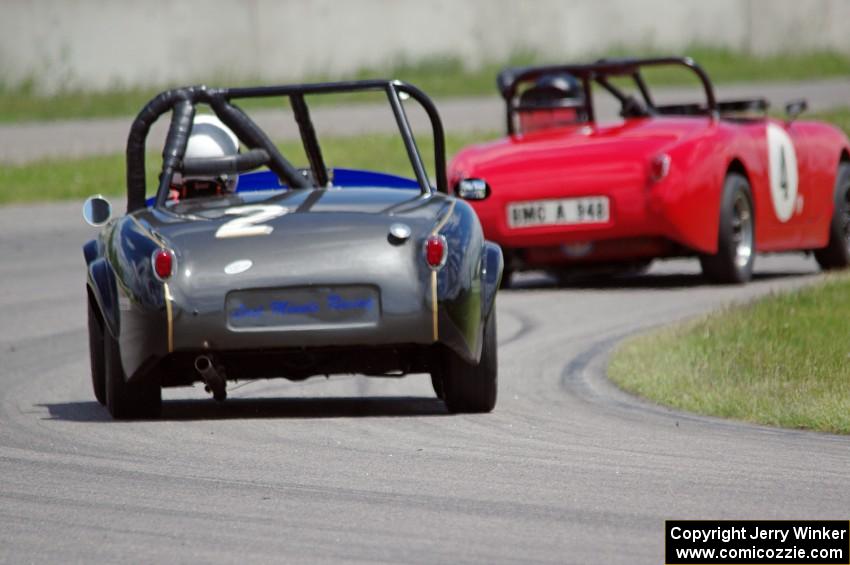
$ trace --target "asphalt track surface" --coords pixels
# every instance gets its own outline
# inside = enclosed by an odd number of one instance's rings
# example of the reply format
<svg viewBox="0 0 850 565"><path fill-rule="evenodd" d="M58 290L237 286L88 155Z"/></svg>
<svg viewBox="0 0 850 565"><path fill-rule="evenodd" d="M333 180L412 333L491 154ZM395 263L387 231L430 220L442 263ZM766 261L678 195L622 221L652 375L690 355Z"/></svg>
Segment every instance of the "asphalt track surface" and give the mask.
<svg viewBox="0 0 850 565"><path fill-rule="evenodd" d="M768 428L674 412L625 395L604 378L609 351L623 336L777 290L807 284L820 278L814 260L800 256L758 257L755 282L743 287L708 286L699 279L696 261L661 262L645 276L556 288L542 275L529 274L498 298L500 398L493 414L449 416L433 394L427 377L414 374L403 379L315 378L301 383L259 381L230 387L230 400L218 405L199 388L167 389L161 421L114 422L94 399L89 385L82 244L94 231L81 223L78 203L0 208L0 537L0 562L163 562L662 563L665 518L845 519L850 505L850 438Z"/></svg>
<svg viewBox="0 0 850 565"><path fill-rule="evenodd" d="M0 163L20 164L46 158L79 157L98 154L123 153L131 121L130 117L92 120L68 120L42 123L0 124ZM764 96L774 109L781 110L788 101L801 98L808 99L810 111L820 111L849 105L850 78L834 78L801 82L723 84L715 86L718 99L729 100ZM310 111L320 136L351 136L373 133L398 132L385 100L380 103L336 106L317 106ZM498 96L494 96L436 99L447 133L503 131L504 126L504 104ZM251 115L270 136L277 140L295 139L299 135L294 120L279 110L251 110ZM672 103L704 100L704 95L695 87L667 87L653 90L657 103ZM599 117L605 119L615 118L618 108L611 97L603 93L594 97ZM167 129L167 120L161 119L153 126L148 142L148 148L160 148ZM426 116L413 103L410 117L416 133L428 132Z"/></svg>

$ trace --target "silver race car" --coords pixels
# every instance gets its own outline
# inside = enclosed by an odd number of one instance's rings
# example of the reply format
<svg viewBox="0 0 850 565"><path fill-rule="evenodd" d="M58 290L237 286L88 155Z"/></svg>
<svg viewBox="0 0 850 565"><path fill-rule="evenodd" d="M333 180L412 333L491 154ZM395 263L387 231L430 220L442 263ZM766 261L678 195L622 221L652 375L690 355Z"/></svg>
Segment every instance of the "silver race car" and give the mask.
<svg viewBox="0 0 850 565"><path fill-rule="evenodd" d="M225 400L227 380L281 377L298 381L316 375L355 373L379 376L430 373L435 391L451 412L485 412L494 409L497 392L495 297L503 270L501 248L485 240L476 214L463 199L447 195L443 128L435 105L419 88L395 80L221 89L200 86L169 90L152 99L133 122L127 144L127 213L111 220L111 205L100 196L89 198L83 209L87 222L102 227L98 237L85 245L91 365L94 394L115 418L157 417L161 409L161 388L204 382L217 400ZM378 172L327 168L305 99L320 95L353 91L385 92L413 170L411 179ZM297 169L235 101L259 97L276 97L289 102L298 126L309 166ZM152 124L165 112L171 115L156 194L146 200L145 143ZM409 98L419 103L430 119L435 149L436 186L432 186L404 107ZM466 199L486 199L487 191L473 185L461 192Z"/></svg>

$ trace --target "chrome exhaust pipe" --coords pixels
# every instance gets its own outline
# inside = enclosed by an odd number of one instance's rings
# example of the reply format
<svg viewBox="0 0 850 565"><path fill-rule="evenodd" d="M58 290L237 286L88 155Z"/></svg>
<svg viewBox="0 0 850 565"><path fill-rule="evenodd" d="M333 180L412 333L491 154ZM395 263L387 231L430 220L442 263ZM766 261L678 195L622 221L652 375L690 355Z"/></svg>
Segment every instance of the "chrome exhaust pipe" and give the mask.
<svg viewBox="0 0 850 565"><path fill-rule="evenodd" d="M223 372L223 368L217 369L215 366L211 357L207 355L199 355L194 362L194 367L205 383L205 388L207 392L212 392L213 398L217 401L224 401L226 398L226 381Z"/></svg>

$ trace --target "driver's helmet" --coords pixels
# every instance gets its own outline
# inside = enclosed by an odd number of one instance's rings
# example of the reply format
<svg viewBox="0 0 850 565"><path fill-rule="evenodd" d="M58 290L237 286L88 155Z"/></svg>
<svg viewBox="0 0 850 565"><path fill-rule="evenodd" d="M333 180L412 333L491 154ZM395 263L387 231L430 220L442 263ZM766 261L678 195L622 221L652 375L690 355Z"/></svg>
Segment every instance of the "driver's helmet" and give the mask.
<svg viewBox="0 0 850 565"><path fill-rule="evenodd" d="M567 73L553 73L543 75L537 79L534 85L528 88L520 95L517 110L519 116L520 128L523 133L528 133L542 129L578 123L587 121L587 113L584 92L581 84L575 77Z"/></svg>
<svg viewBox="0 0 850 565"><path fill-rule="evenodd" d="M197 159L230 156L238 154L239 150L239 140L235 134L215 116L207 114L195 115L183 159ZM179 172L175 172L172 180L171 195L173 199L180 199L201 196L212 196L234 192L238 181L238 175L198 175L184 176Z"/></svg>

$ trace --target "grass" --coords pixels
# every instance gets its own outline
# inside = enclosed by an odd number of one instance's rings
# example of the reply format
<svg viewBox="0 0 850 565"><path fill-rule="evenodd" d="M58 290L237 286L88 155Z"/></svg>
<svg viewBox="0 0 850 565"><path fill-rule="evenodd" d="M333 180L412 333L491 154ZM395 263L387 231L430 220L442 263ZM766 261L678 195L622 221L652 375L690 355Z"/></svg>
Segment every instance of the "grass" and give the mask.
<svg viewBox="0 0 850 565"><path fill-rule="evenodd" d="M95 193L113 196L123 196L125 192L124 154L75 159L48 159L20 165L5 165L0 168L0 205L18 202L47 201L84 198ZM356 137L322 139L322 147L326 162L331 166L371 169L412 177L412 171L398 135L376 134ZM501 133L493 131L446 135L446 149L448 159L465 145L498 137ZM850 106L828 112L805 114L805 119L817 119L834 123L850 135ZM306 164L300 144L295 142L283 142L278 144L282 152L298 165ZM161 163L159 155L153 153L148 155L146 162L149 193L154 190L151 181L157 177ZM426 164L433 163L433 145L429 136L416 139ZM429 172L433 181L433 166Z"/></svg>
<svg viewBox="0 0 850 565"><path fill-rule="evenodd" d="M170 84L154 88L127 88L117 87L101 92L88 92L81 90L68 90L49 96L39 95L36 82L32 81L22 86L0 86L0 122L12 122L135 115L152 96ZM383 68L364 69L348 77L304 76L305 81L351 78L389 77L401 79L416 84L435 97L453 96L496 95L495 76L502 67L512 65L589 61L597 57L553 59L528 52L519 52L506 61L490 63L476 69L469 68L458 58L435 58L412 63L403 62ZM716 83L731 82L801 80L850 75L850 56L826 51L759 57L725 49L695 46L684 51L703 66ZM655 84L679 84L692 82L691 73L680 68L650 72L649 79ZM605 55L610 56L670 54L649 49L633 49L617 48ZM234 84L230 81L207 77L186 78L188 83L204 82ZM278 103L277 102L248 102L247 108ZM242 84L258 84L268 81L254 80Z"/></svg>
<svg viewBox="0 0 850 565"><path fill-rule="evenodd" d="M81 200L95 193L122 197L126 194L124 154L74 159L50 159L17 166L8 164L0 168L0 204L71 199ZM328 166L370 169L412 177L412 170L399 135L376 134L346 138L327 138L322 141L323 154ZM447 155L451 156L465 145L498 136L496 132L486 133L476 133L447 135L446 140ZM153 182L157 177L162 161L158 154L152 153L147 155L146 164L149 195L156 189ZM283 142L278 144L283 154L289 156L296 165L306 165L306 159L296 157L304 154L299 142ZM416 138L426 164L431 164L429 172L433 183L433 142L429 137Z"/></svg>
<svg viewBox="0 0 850 565"><path fill-rule="evenodd" d="M833 77L850 77L850 57L840 53L825 51L815 51L804 53L787 53L761 57L744 54L734 50L696 47L683 53L693 58L707 73L714 83L797 81ZM650 84L671 84L698 83L693 72L673 67L645 71L646 77ZM669 55L669 52L649 51L650 55ZM621 50L620 55L628 55L627 51Z"/></svg>
<svg viewBox="0 0 850 565"><path fill-rule="evenodd" d="M850 395L847 390L850 367L850 276L832 276L825 283L786 294L772 295L747 306L731 308L704 318L630 340L614 354L609 367L609 377L623 389L656 402L692 412L789 428L800 428L844 434L850 433Z"/></svg>
<svg viewBox="0 0 850 565"><path fill-rule="evenodd" d="M204 83L212 85L245 86L270 83L262 79L235 81L224 78L197 77L178 84L169 84L148 88L127 88L117 87L98 92L75 90L62 91L49 96L39 95L37 86L31 81L20 87L4 87L0 82L0 123L77 118L91 118L135 115L147 101L163 89L188 84ZM540 59L532 54L520 52L503 62L489 64L475 70L467 69L460 59L445 57L433 58L414 63L403 62L383 68L364 68L348 76L335 76L317 75L304 77L300 82L319 82L335 80L383 78L396 78L415 84L432 96L496 95L495 76L503 66L531 64ZM376 101L375 97L352 95L324 95L311 97L308 103L359 102ZM280 99L254 99L239 101L240 106L248 109L280 105Z"/></svg>
<svg viewBox="0 0 850 565"><path fill-rule="evenodd" d="M847 107L839 108L833 110L821 112L805 113L798 119L807 120L820 120L829 122L835 125L844 131L850 137L850 106Z"/></svg>

